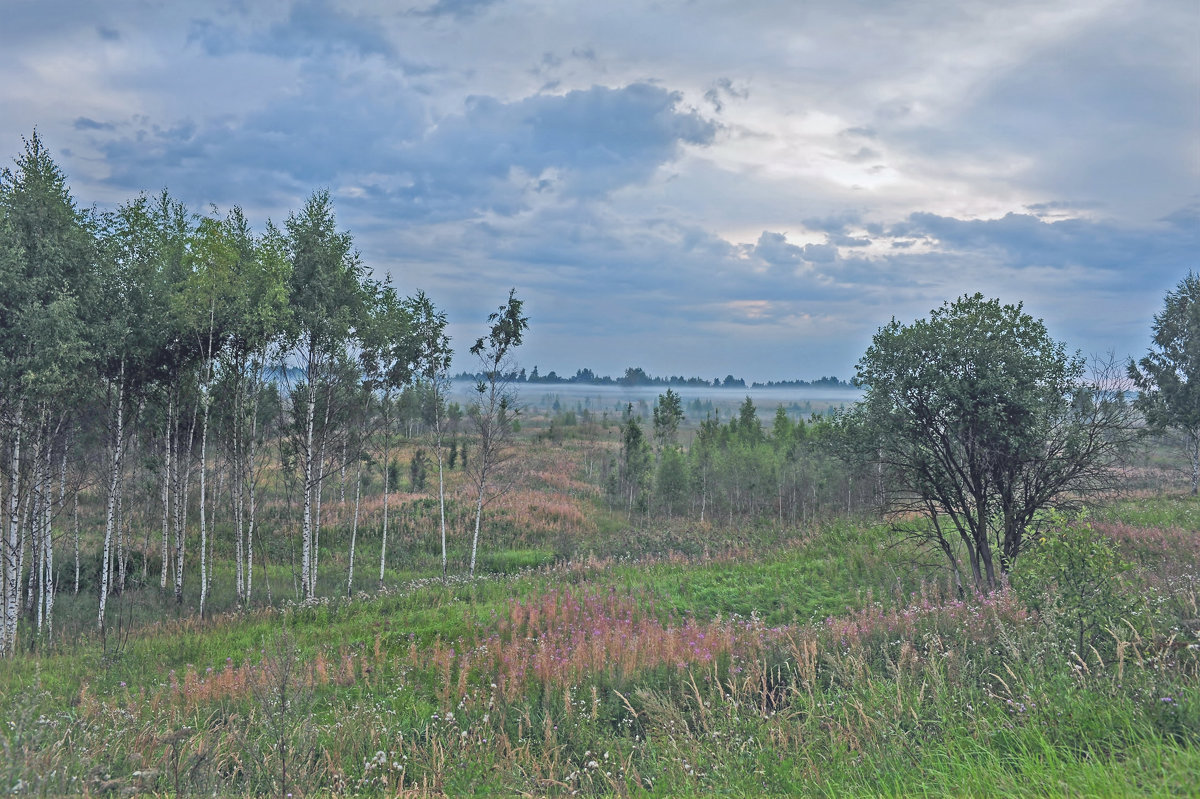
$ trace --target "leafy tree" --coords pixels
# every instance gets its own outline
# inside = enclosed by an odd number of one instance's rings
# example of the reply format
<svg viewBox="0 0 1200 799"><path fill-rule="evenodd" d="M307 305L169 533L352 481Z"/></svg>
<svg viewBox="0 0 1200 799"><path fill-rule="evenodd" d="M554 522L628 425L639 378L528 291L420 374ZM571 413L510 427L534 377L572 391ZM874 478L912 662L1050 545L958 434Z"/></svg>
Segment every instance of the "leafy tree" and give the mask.
<svg viewBox="0 0 1200 799"><path fill-rule="evenodd" d="M751 397L747 396L739 408L738 415L731 424L733 429L740 440L752 446L761 443L764 439L764 434L761 423L757 415L757 410Z"/></svg>
<svg viewBox="0 0 1200 799"><path fill-rule="evenodd" d="M375 390L383 389L381 408L383 424L383 463L390 463L390 452L393 417L392 393L410 383L413 376L416 343L411 313L392 286L387 284L378 287L367 314L360 323L360 338L362 342L361 361L368 390L366 400ZM380 559L379 586L383 586L385 570L389 527L389 501L393 485L391 470L384 473L383 500L383 520Z"/></svg>
<svg viewBox="0 0 1200 799"><path fill-rule="evenodd" d="M653 460L651 450L640 424L639 417L633 413L632 404L627 407L624 422L621 427L622 445L619 478L619 489L626 500L627 513L632 514L633 509L644 505L643 493L652 474Z"/></svg>
<svg viewBox="0 0 1200 799"><path fill-rule="evenodd" d="M669 516L673 516L685 506L688 484L688 478L684 454L675 446L667 446L661 454L655 479L657 503Z"/></svg>
<svg viewBox="0 0 1200 799"><path fill-rule="evenodd" d="M677 436L679 427L684 418L684 414L680 396L669 388L664 394L659 395L653 410L654 438L660 450L674 444Z"/></svg>
<svg viewBox="0 0 1200 799"><path fill-rule="evenodd" d="M275 355L280 336L289 323L288 284L291 267L286 256L286 243L281 232L268 220L264 236L254 236L240 208L235 206L223 221L223 229L238 253L230 271L231 295L222 367L230 383L228 445L234 474L231 481L232 505L235 532L236 590L239 601L250 602L253 584L253 547L257 513L256 481L260 438L260 402L265 392L264 370Z"/></svg>
<svg viewBox="0 0 1200 799"><path fill-rule="evenodd" d="M445 313L437 309L427 295L420 291L404 304L410 317L413 331L413 366L415 375L428 392L427 415L432 423L438 472L439 512L443 572L444 576L447 568L445 494L443 463L443 438L450 414L445 398L449 388L449 370L453 355L449 337L445 332L447 321ZM454 467L457 451L452 443L449 461L450 468Z"/></svg>
<svg viewBox="0 0 1200 799"><path fill-rule="evenodd" d="M859 456L880 464L890 509L907 514L922 513L928 526L898 527L943 551L961 587L960 551L965 551L976 588L992 590L1026 546L1025 532L1038 511L1104 485L1111 479L1110 466L1130 436L1129 410L1104 374L1087 383L1084 362L1050 337L1043 323L1016 307L975 294L948 303L908 326L895 320L879 330L858 365L857 382L867 388L864 399L843 419L857 444Z"/></svg>
<svg viewBox="0 0 1200 799"><path fill-rule="evenodd" d="M3 568L0 578L0 655L12 654L15 648L22 551L20 498L38 487L43 496L48 474L48 457L81 379L94 369L99 319L88 318L86 299L95 299L100 287L96 281L97 253L92 221L75 207L64 176L35 132L12 169L0 171L0 424L0 445L7 449L7 500L5 533L0 549ZM39 621L50 618L53 603L52 548L48 504L33 525L31 588L36 587Z"/></svg>
<svg viewBox="0 0 1200 799"><path fill-rule="evenodd" d="M1154 346L1137 364L1130 360L1127 371L1140 392L1135 405L1145 416L1150 427L1159 431L1174 430L1182 432L1191 466L1191 494L1196 495L1200 489L1200 276L1190 272L1172 291L1166 294L1163 311L1153 318Z"/></svg>
<svg viewBox="0 0 1200 799"><path fill-rule="evenodd" d="M471 477L477 492L477 504L469 572L474 575L482 512L495 472L505 464L510 456L507 451L515 427L518 410L513 382L515 374L511 360L512 350L521 344L528 326L528 317L522 315L523 301L517 299L513 288L506 302L488 317L489 330L486 336L478 338L469 351L480 360L483 376L477 383L468 413L478 437L478 451L472 463ZM467 460L463 449L464 466Z"/></svg>
<svg viewBox="0 0 1200 799"><path fill-rule="evenodd" d="M305 599L315 595L318 550L315 546L325 451L329 436L330 399L337 367L358 320L362 319L369 294L363 267L348 232L338 231L328 190L315 192L300 211L290 216L286 223L288 254L291 265L289 291L292 326L291 343L303 374L303 380L293 393L293 407L304 415L297 419L297 441L303 473L303 494L301 584ZM316 411L320 401L324 407L323 422L318 426Z"/></svg>

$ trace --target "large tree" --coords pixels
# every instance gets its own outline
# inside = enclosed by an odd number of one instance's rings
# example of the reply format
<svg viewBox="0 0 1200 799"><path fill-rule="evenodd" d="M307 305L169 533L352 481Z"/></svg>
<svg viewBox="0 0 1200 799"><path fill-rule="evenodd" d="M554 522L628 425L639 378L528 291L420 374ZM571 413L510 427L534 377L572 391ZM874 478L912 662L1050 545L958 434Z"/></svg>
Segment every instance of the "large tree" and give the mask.
<svg viewBox="0 0 1200 799"><path fill-rule="evenodd" d="M324 477L324 458L330 435L329 425L333 389L339 364L344 361L346 348L366 310L369 297L374 295L349 232L338 231L329 191L317 191L306 202L301 211L290 216L286 223L288 252L291 268L289 291L292 325L291 337L294 359L303 375L301 385L295 386L291 397L303 483L301 582L304 599L316 595L320 493ZM318 422L318 405L323 411Z"/></svg>
<svg viewBox="0 0 1200 799"><path fill-rule="evenodd" d="M1143 412L1150 428L1160 431L1174 430L1182 434L1191 467L1191 494L1196 495L1200 489L1200 276L1190 272L1172 291L1166 294L1163 311L1153 318L1153 348L1137 363L1129 361L1128 374L1140 391L1135 406Z"/></svg>
<svg viewBox="0 0 1200 799"><path fill-rule="evenodd" d="M92 219L77 209L62 173L35 132L13 168L0 171L0 448L6 456L0 459L4 505L0 587L0 654L10 654L15 650L22 561L26 543L25 522L29 520L30 585L37 588L39 620L49 617L53 601L52 564L53 550L46 499L51 451L57 446L72 396L93 380L94 343L82 300L95 292L96 247ZM22 513L23 500L27 512L31 501L39 504L37 513Z"/></svg>
<svg viewBox="0 0 1200 799"><path fill-rule="evenodd" d="M894 320L879 330L858 365L857 382L866 388L865 398L843 418L859 447L857 452L882 467L886 504L903 520L896 526L943 551L961 588L960 558L965 554L976 589L993 590L1027 544L1025 533L1039 511L1106 484L1113 460L1130 437L1130 419L1122 395L1102 379L1087 380L1084 360L1050 337L1043 323L1023 311L1021 305L1005 305L977 294L946 303L926 318L907 325Z"/></svg>

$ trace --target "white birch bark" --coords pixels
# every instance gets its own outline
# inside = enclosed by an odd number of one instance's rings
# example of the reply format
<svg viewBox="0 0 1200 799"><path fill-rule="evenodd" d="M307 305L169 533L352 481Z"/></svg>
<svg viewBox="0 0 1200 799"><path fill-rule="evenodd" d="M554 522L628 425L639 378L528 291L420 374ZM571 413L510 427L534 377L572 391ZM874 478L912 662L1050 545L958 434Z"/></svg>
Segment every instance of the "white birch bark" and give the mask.
<svg viewBox="0 0 1200 799"><path fill-rule="evenodd" d="M196 424L199 413L199 402L194 406L185 449L181 449L176 445L176 461L174 487L175 491L174 504L175 539L175 581L174 590L177 603L183 603L183 585L188 499L193 458L192 449Z"/></svg>
<svg viewBox="0 0 1200 799"><path fill-rule="evenodd" d="M105 616L109 590L111 552L113 537L117 495L119 487L119 476L124 438L124 417L123 413L125 384L125 364L122 360L118 385L118 394L115 412L116 416L115 436L113 442L107 498L105 530L102 548L101 573L101 580L98 613L98 628L103 642L105 634Z"/></svg>
<svg viewBox="0 0 1200 799"><path fill-rule="evenodd" d="M389 515L390 473L390 387L385 390L383 407L384 429L384 482L383 505L383 520L380 559L380 565L378 586L382 589L384 582L386 559Z"/></svg>
<svg viewBox="0 0 1200 799"><path fill-rule="evenodd" d="M0 625L0 656L10 656L15 653L19 597L18 545L19 541L20 510L19 506L21 434L22 430L24 399L18 401L12 426L13 440L10 458L10 467L8 493L8 508L3 557L4 576L3 615Z"/></svg>
<svg viewBox="0 0 1200 799"><path fill-rule="evenodd" d="M251 432L248 444L247 463L247 489L249 502L248 513L247 536L245 556L245 601L247 605L251 602L253 581L253 540L256 518L256 483L257 477L256 466L258 405L261 381L261 361L256 365L253 383L253 396L251 402Z"/></svg>
<svg viewBox="0 0 1200 799"><path fill-rule="evenodd" d="M172 459L173 443L175 439L174 424L175 392L171 390L168 397L167 418L164 430L164 457L162 491L162 525L160 590L165 591L167 586L169 563L170 501L172 478Z"/></svg>
<svg viewBox="0 0 1200 799"><path fill-rule="evenodd" d="M303 598L307 599L312 597L314 587L310 584L313 530L312 516L313 504L313 453L316 389L314 381L315 369L310 357L310 365L308 377L308 398L306 410L306 432L303 456L304 460L301 573Z"/></svg>

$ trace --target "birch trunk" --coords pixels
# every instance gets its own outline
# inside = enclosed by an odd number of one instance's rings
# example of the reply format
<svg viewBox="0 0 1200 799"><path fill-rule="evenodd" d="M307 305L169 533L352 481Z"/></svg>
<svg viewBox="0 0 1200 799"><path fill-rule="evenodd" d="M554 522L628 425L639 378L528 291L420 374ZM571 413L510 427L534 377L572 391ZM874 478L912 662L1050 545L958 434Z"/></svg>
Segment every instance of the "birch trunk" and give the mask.
<svg viewBox="0 0 1200 799"><path fill-rule="evenodd" d="M326 387L326 401L320 439L321 439L317 463L317 479L315 505L313 521L311 571L310 584L314 596L316 592L319 555L319 542L325 471L325 453L328 434L332 389L331 384Z"/></svg>
<svg viewBox="0 0 1200 799"><path fill-rule="evenodd" d="M118 393L115 412L116 416L115 436L114 437L107 498L105 530L102 548L101 579L98 614L98 627L103 647L106 632L105 615L109 589L111 552L113 537L117 495L119 487L119 476L124 436L124 417L123 413L125 384L125 364L122 360L118 382Z"/></svg>
<svg viewBox="0 0 1200 799"><path fill-rule="evenodd" d="M249 504L248 511L247 537L245 557L245 601L247 605L251 602L253 579L253 540L256 518L256 483L257 423L261 376L261 364L256 369L253 385L253 397L251 401L251 432L248 444L247 463L247 488Z"/></svg>
<svg viewBox="0 0 1200 799"><path fill-rule="evenodd" d="M232 465L231 496L234 525L235 551L235 588L238 604L242 605L245 600L245 572L244 549L245 545L244 508L245 465L244 460L245 438L244 434L245 422L244 416L245 408L244 395L245 387L244 372L239 363L236 373L234 400L233 422L230 433Z"/></svg>
<svg viewBox="0 0 1200 799"><path fill-rule="evenodd" d="M164 431L164 458L162 492L162 525L160 590L165 592L167 585L169 562L169 537L170 501L172 477L172 456L174 437L174 419L175 397L174 390L169 392L166 425Z"/></svg>
<svg viewBox="0 0 1200 799"><path fill-rule="evenodd" d="M203 418L201 430L200 484L199 505L200 529L200 578L201 582L199 611L202 619L204 617L208 586L207 553L208 538L206 509L207 501L206 485L207 471L206 448L210 406L207 384L202 390Z"/></svg>
<svg viewBox="0 0 1200 799"><path fill-rule="evenodd" d="M357 530L359 518L361 494L362 460L362 451L366 436L367 418L369 413L371 390L365 392L363 415L360 425L360 439L356 457L355 492L354 508L352 520L352 533L349 551L349 563L347 583L347 596L352 597Z"/></svg>
<svg viewBox="0 0 1200 799"><path fill-rule="evenodd" d="M53 639L53 611L55 588L53 577L52 501L52 487L49 464L49 453L47 453L44 475L43 518L42 528L43 544L42 562L43 570L41 581L42 586L40 607L44 608L46 628L46 640L48 644Z"/></svg>
<svg viewBox="0 0 1200 799"><path fill-rule="evenodd" d="M470 569L470 574L473 578L475 571L477 547L481 524L482 509L484 500L486 485L486 472L481 474L480 483L471 552ZM446 568L445 555L443 550L443 576L446 576Z"/></svg>
<svg viewBox="0 0 1200 799"><path fill-rule="evenodd" d="M390 386L385 392L383 409L384 427L384 482L383 505L383 522L381 546L379 580L379 588L383 588L386 561L387 541L389 513L390 473ZM443 547L443 569L445 569L445 556Z"/></svg>
<svg viewBox="0 0 1200 799"><path fill-rule="evenodd" d="M189 428L186 449L182 450L176 445L176 469L174 485L175 492L174 505L175 539L175 595L177 604L183 604L183 584L188 498L192 465L192 449L196 424L199 414L199 399L193 407L192 419Z"/></svg>
<svg viewBox="0 0 1200 799"><path fill-rule="evenodd" d="M10 656L15 648L18 594L17 585L16 551L18 535L19 511L18 495L19 491L19 474L23 401L18 401L13 426L13 441L10 459L10 468L8 492L8 506L3 553L3 581L2 614L0 618L0 656Z"/></svg>
<svg viewBox="0 0 1200 799"><path fill-rule="evenodd" d="M435 393L435 446L438 465L439 495L440 531L443 559L443 576L446 576L446 527L443 461L442 448L441 409L438 397Z"/></svg>
<svg viewBox="0 0 1200 799"><path fill-rule="evenodd" d="M352 522L352 532L349 553L349 564L347 586L347 597L353 597L353 586L356 540L359 517L361 493L361 486L362 466L360 457L356 467L354 508Z"/></svg>
<svg viewBox="0 0 1200 799"><path fill-rule="evenodd" d="M304 487L302 527L301 584L303 597L307 599L312 597L314 588L310 583L313 531L312 513L313 509L313 449L316 388L314 383L315 369L310 366L308 385L308 399L306 411L306 432L304 450Z"/></svg>

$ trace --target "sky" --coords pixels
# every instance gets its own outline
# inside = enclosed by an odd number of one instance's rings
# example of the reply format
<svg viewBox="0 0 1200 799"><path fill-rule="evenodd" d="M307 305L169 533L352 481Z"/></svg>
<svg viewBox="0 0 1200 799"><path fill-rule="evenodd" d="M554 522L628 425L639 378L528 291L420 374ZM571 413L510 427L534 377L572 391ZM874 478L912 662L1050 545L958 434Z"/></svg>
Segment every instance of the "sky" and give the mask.
<svg viewBox="0 0 1200 799"><path fill-rule="evenodd" d="M1059 340L1085 355L1141 356L1164 297L1200 260L1200 5L1193 0L924 0L920 2L715 0L195 0L0 0L0 159L15 158L35 128L65 173L78 204L103 209L164 188L198 212L241 206L255 225L284 220L315 190L327 188L367 267L406 294L421 288L449 315L459 368L474 368L467 350L512 287L524 301L531 328L517 358L526 368L619 375L633 365L655 374L771 380L850 375L875 332L893 318L908 322L967 292L1022 303Z"/></svg>

